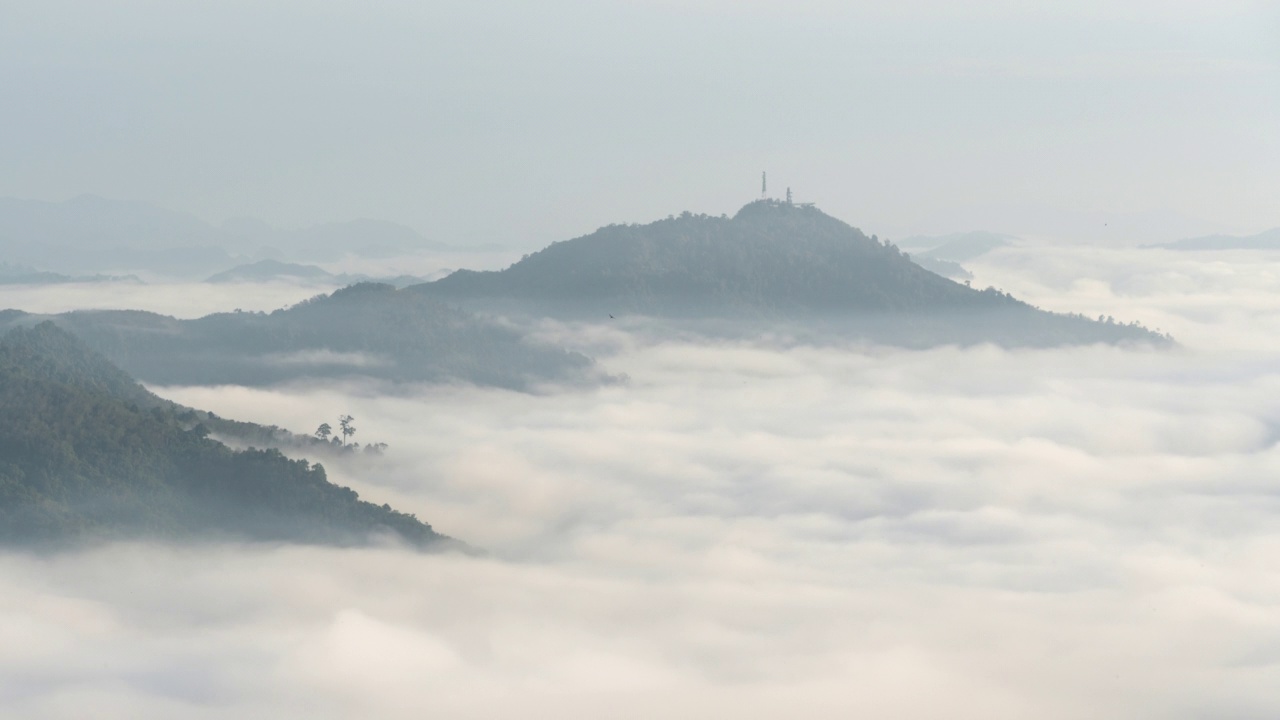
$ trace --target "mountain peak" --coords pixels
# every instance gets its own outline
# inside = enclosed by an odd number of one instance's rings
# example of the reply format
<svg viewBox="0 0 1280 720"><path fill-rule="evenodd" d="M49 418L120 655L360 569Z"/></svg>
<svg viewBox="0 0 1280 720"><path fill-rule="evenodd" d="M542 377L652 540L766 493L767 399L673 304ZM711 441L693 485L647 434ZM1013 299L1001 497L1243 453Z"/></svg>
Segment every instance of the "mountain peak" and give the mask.
<svg viewBox="0 0 1280 720"><path fill-rule="evenodd" d="M571 318L616 317L626 314L705 321L733 320L782 322L789 332L802 323L841 323L846 331L883 341L922 345L956 342L1006 342L1013 345L1162 339L1136 326L1105 327L1081 317L1047 314L994 289L981 291L959 284L920 267L901 251L810 205L763 198L745 205L732 218L686 213L643 225L609 225L583 237L557 242L498 272L459 271L437 281L413 287L414 291L479 309L519 315L538 314Z"/></svg>

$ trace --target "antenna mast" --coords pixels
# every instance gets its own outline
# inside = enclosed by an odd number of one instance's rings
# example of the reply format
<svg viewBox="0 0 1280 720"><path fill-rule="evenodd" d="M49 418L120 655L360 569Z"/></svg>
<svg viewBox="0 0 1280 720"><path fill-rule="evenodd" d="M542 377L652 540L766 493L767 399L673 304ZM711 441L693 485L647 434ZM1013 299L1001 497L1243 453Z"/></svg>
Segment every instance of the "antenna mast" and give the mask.
<svg viewBox="0 0 1280 720"><path fill-rule="evenodd" d="M767 172L762 172L762 186L761 195L762 199L767 197Z"/></svg>

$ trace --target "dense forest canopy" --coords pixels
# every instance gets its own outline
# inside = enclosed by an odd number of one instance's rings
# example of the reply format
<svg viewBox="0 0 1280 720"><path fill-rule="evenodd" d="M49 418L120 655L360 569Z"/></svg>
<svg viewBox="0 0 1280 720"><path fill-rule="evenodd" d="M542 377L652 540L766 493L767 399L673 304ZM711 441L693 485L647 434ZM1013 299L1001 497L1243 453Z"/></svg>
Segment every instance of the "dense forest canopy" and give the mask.
<svg viewBox="0 0 1280 720"><path fill-rule="evenodd" d="M137 537L209 537L342 544L362 543L384 534L415 546L444 548L453 542L413 516L360 500L354 491L328 482L323 467L287 457L275 450L233 450L209 437L205 425L189 426L180 419L180 409L155 397L65 332L46 322L34 327L13 329L0 338L0 543L29 545L58 544L98 538Z"/></svg>

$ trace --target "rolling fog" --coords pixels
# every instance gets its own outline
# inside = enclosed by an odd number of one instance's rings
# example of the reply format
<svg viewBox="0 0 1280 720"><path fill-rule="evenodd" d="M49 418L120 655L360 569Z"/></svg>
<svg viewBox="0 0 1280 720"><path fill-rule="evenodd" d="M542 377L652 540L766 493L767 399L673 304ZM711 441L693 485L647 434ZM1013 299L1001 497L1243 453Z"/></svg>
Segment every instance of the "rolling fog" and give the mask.
<svg viewBox="0 0 1280 720"><path fill-rule="evenodd" d="M344 412L356 416L357 441L390 443L384 457L326 464L332 480L430 521L437 530L487 549L487 558L421 555L397 548L119 544L81 553L0 555L0 715L31 718L114 717L713 717L1078 718L1261 717L1280 702L1280 585L1276 439L1280 420L1280 303L1273 294L1280 262L1266 256L1027 246L1000 250L970 264L977 286L994 285L1047 309L1105 313L1174 333L1182 347L1167 352L1100 347L1010 352L990 346L911 351L879 347L808 347L651 341L660 331L637 320L597 327L546 325L542 332L589 349L630 383L590 391L546 388L534 395L461 386L398 388L368 385L154 388L163 396L232 417L308 431ZM200 306L226 290L198 287L171 302ZM265 287L262 297L281 303L288 288Z"/></svg>

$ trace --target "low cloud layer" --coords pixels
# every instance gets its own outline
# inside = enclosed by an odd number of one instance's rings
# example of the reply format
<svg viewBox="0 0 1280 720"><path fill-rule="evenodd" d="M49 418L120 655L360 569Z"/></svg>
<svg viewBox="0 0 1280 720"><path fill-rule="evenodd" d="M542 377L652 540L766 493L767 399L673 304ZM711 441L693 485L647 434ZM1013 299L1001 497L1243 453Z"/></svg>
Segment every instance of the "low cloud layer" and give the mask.
<svg viewBox="0 0 1280 720"><path fill-rule="evenodd" d="M347 283L325 283L293 281L286 278L271 282L184 283L158 279L145 283L129 281L44 284L0 284L0 309L14 308L34 313L57 313L82 309L138 309L189 319L236 309L269 312L336 289ZM350 256L340 261L324 264L324 269L335 274L349 273L389 278L407 274L422 277L435 277L461 267L480 270L501 269L519 258L513 251L428 252L385 259L367 259Z"/></svg>
<svg viewBox="0 0 1280 720"><path fill-rule="evenodd" d="M289 282L204 284L178 283L143 284L127 282L81 283L46 285L20 285L0 286L0 308L12 308L34 313L58 313L84 309L130 309L150 311L183 319L191 319L217 312L227 312L236 309L267 312L291 305L324 292L335 289Z"/></svg>
<svg viewBox="0 0 1280 720"><path fill-rule="evenodd" d="M1193 262L1171 253L1013 249L974 265L979 278L1052 309L1094 311L1162 326L1184 343L1175 351L939 349L928 352L649 341L619 329L595 329L581 342L612 350L604 365L631 378L624 386L533 395L462 387L423 387L392 393L355 385L277 389L163 388L161 394L229 416L308 430L345 412L356 416L357 441L390 443L384 457L328 467L333 480L431 521L438 530L489 549L488 559L421 556L391 547L356 550L265 546L165 547L125 544L52 557L0 554L0 715L37 718L106 717L714 717L1077 718L1262 717L1280 701L1279 449L1280 382L1275 343L1279 307L1265 281L1280 265L1264 258L1224 256Z"/></svg>

